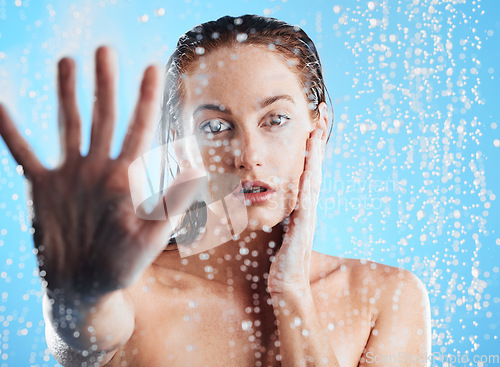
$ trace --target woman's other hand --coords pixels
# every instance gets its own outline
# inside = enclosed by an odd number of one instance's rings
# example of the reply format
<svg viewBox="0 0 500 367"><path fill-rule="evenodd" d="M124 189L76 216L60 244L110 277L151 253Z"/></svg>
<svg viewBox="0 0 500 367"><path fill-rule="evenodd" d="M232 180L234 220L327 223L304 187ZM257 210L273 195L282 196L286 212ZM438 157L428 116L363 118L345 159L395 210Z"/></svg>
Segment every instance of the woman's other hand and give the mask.
<svg viewBox="0 0 500 367"><path fill-rule="evenodd" d="M316 227L316 212L322 178L322 160L325 150L326 136L322 137L323 131L317 127L311 134L307 142L305 166L300 180L298 198L296 207L292 213L287 219L286 231L282 245L276 254L270 269L267 284L270 294L291 293L297 294L310 292L309 281L309 268L314 235Z"/></svg>

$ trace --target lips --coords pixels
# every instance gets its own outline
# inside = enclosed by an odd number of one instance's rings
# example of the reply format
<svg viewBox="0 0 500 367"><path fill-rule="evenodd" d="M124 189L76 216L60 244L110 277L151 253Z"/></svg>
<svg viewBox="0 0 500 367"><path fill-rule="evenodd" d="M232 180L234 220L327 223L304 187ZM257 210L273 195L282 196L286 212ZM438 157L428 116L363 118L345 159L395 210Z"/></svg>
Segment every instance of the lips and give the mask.
<svg viewBox="0 0 500 367"><path fill-rule="evenodd" d="M259 188L263 188L266 190L263 192L272 192L276 191L272 189L270 185L265 182L259 180L256 180L252 181L242 181L242 188L239 193L243 193L242 189Z"/></svg>
<svg viewBox="0 0 500 367"><path fill-rule="evenodd" d="M274 196L276 191L270 185L263 181L257 180L252 181L242 181L240 186L239 184L236 189L233 193L236 198L241 201L245 203L246 206L262 205L269 201ZM254 192L243 192L244 189L249 189L252 188L262 188L266 191L261 191L257 190Z"/></svg>

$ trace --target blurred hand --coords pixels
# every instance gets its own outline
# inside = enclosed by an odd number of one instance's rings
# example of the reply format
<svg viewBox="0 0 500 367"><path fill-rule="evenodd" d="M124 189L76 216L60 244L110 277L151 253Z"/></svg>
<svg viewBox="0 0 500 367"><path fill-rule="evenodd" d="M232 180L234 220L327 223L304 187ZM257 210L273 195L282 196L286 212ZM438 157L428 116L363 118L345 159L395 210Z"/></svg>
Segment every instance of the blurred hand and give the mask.
<svg viewBox="0 0 500 367"><path fill-rule="evenodd" d="M289 217L282 245L276 254L270 269L267 284L271 295L291 293L297 293L302 297L307 295L312 296L309 282L310 276L310 261L317 221L317 208L322 179L321 167L326 143L326 136L322 136L322 130L318 128L311 133L307 143L307 152L303 171L300 181L298 199L296 207Z"/></svg>
<svg viewBox="0 0 500 367"><path fill-rule="evenodd" d="M158 70L153 65L147 68L143 77L138 100L119 156L115 160L109 157L115 117L115 78L109 49L101 46L96 53L96 86L89 154L83 157L80 152L81 124L75 94L75 63L71 59L63 58L58 65L59 123L63 157L59 166L52 170L45 169L15 127L4 108L0 105L0 133L16 161L23 166L25 176L30 183L33 208L34 243L37 251L41 277L45 280L48 291L68 294L84 299L95 299L103 295L132 285L165 247L174 228L169 221L153 221L141 219L135 214L131 200L128 178L128 166L149 148L155 131L155 120L159 106L158 95L159 91ZM188 182L176 188L174 197L181 195L181 200L164 200L175 203L176 207L168 209L180 214L190 205L197 192L197 180L189 181L198 175L193 169L187 169L180 173L163 198L172 197L172 186L181 182Z"/></svg>

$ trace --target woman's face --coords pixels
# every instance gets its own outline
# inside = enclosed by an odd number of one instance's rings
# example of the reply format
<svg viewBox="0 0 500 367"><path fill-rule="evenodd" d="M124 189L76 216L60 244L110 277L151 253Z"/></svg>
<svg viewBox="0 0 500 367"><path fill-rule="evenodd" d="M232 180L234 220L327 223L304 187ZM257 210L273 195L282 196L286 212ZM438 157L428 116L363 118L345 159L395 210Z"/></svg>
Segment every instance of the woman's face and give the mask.
<svg viewBox="0 0 500 367"><path fill-rule="evenodd" d="M292 212L297 200L299 180L303 172L306 144L309 134L315 127L299 80L279 54L257 46L240 45L232 48L224 47L210 53L194 63L184 80L184 97L182 101L182 122L186 129L186 136L194 135L197 140L204 166L208 173L229 173L238 177L241 182L259 180L265 182L275 191L267 201L255 205L246 200L249 229L262 229L264 225L273 227Z"/></svg>

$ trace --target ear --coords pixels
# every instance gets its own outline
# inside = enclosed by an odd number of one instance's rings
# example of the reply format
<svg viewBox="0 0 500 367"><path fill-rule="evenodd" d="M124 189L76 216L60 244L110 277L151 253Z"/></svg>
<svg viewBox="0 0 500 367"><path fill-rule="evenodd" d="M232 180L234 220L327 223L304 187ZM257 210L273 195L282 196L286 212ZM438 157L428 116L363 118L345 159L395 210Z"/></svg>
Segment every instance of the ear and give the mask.
<svg viewBox="0 0 500 367"><path fill-rule="evenodd" d="M320 129L323 131L323 135L324 139L327 136L328 132L329 125L328 110L327 105L325 102L321 102L318 107L319 113L320 114L317 120L316 119L316 124L313 129Z"/></svg>

